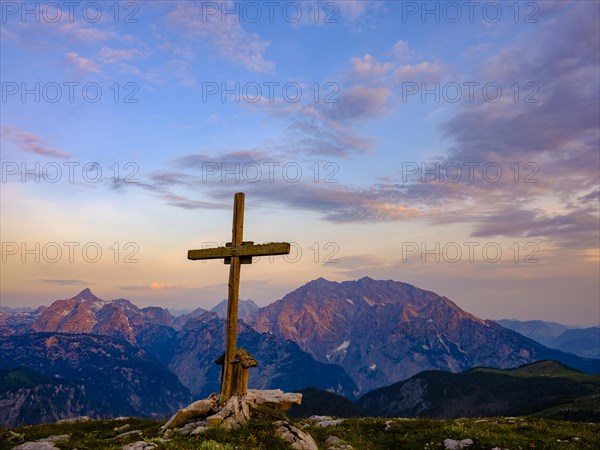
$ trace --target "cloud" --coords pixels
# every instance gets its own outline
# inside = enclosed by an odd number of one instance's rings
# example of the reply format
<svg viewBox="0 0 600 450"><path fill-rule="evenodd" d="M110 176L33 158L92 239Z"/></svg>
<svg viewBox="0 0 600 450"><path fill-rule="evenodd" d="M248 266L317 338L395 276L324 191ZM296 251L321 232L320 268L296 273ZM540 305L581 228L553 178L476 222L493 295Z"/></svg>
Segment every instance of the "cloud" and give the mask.
<svg viewBox="0 0 600 450"><path fill-rule="evenodd" d="M390 90L385 87L378 87L378 88L362 86L354 86L343 93L342 97L338 103L331 104L329 111L333 118L344 120L365 119L371 119L384 114L387 110L386 105L390 97Z"/></svg>
<svg viewBox="0 0 600 450"><path fill-rule="evenodd" d="M416 52L409 46L408 42L402 40L395 43L387 53L393 58L384 62L367 53L361 57L352 57L351 62L351 71L347 74L348 82L353 83L367 83L372 86L384 86L393 90L401 83L423 81L435 82L444 78L448 69L439 61L422 61L409 64L403 62L416 58Z"/></svg>
<svg viewBox="0 0 600 450"><path fill-rule="evenodd" d="M350 65L347 71L341 75L339 83L332 83L327 89L327 100L315 102L305 99L296 103L285 102L283 98L268 99L262 97L258 102L244 105L248 109L263 112L283 122L283 136L277 140L266 143L265 147L270 154L282 156L292 154L302 156L312 156L317 155L341 158L370 153L376 144L376 138L361 136L358 130L359 125L389 113L394 105L399 103L400 90L396 78L397 71L403 69L414 76L416 80L430 79L443 74L442 65L437 62L422 62L412 66L402 66L397 61L381 62L368 53L361 57L354 57L349 61ZM410 52L408 44L404 43L406 52Z"/></svg>
<svg viewBox="0 0 600 450"><path fill-rule="evenodd" d="M342 125L329 120L321 120L314 118L297 116L286 126L286 136L274 149L281 154L310 155L315 155L346 158L354 154L368 153L374 144L371 139L361 137L354 131ZM338 109L338 115L346 113ZM346 116L352 117L349 111Z"/></svg>
<svg viewBox="0 0 600 450"><path fill-rule="evenodd" d="M329 102L324 101L310 104L278 102L259 102L254 107L263 108L279 118L288 120L284 139L270 150L280 154L299 153L310 155L327 155L337 157L349 157L370 152L376 144L376 139L360 136L357 130L357 126L389 113L394 105L399 103L400 92L399 83L410 75L412 81L439 79L444 75L443 65L435 61L426 61L413 65L401 65L396 61L381 62L368 53L363 56L351 58L349 68L340 78L340 82L335 84L335 90ZM402 46L405 53L412 53L407 43L402 41Z"/></svg>
<svg viewBox="0 0 600 450"><path fill-rule="evenodd" d="M76 279L37 279L37 283L43 284L63 286L82 285L89 285L87 286L94 284L82 280Z"/></svg>
<svg viewBox="0 0 600 450"><path fill-rule="evenodd" d="M124 62L129 61L133 59L140 59L145 57L143 53L136 49L114 49L107 47L103 47L99 53L99 58L105 63L113 63Z"/></svg>
<svg viewBox="0 0 600 450"><path fill-rule="evenodd" d="M48 24L48 27L55 31L55 29L60 33L65 35L77 42L96 43L111 39L117 36L117 35L114 31L102 29L98 25L94 27L85 26L85 21L78 20L71 22L68 21L67 15L62 15L66 17L56 24Z"/></svg>
<svg viewBox="0 0 600 450"><path fill-rule="evenodd" d="M392 47L391 52L395 59L402 61L411 59L414 57L415 53L409 46L407 42L403 40L398 40Z"/></svg>
<svg viewBox="0 0 600 450"><path fill-rule="evenodd" d="M394 264L381 258L366 254L359 254L357 255L350 255L340 257L334 267L336 272L344 275L352 279L362 278L366 274L385 270L389 270L394 267Z"/></svg>
<svg viewBox="0 0 600 450"><path fill-rule="evenodd" d="M496 103L479 101L475 107L465 106L443 126L443 131L458 144L455 153L469 157L485 156L493 152L517 156L523 154L538 156L553 153L554 159L584 153L586 158L597 152L591 146L597 142L599 114L598 105L599 84L597 76L598 64L597 56L600 46L597 37L597 21L585 4L573 4L559 16L550 20L550 26L523 35L513 43L505 47L482 63L479 79L493 79L502 84L507 92L502 98L507 101ZM519 82L520 90L519 101L515 101L508 88ZM566 34L577 40L577 46L563 39ZM526 90L526 82L533 82Z"/></svg>
<svg viewBox="0 0 600 450"><path fill-rule="evenodd" d="M578 3L545 11L548 26L529 29L482 63L478 76L480 80L496 80L502 87L505 95L496 103L480 99L475 103L460 106L454 115L442 124L441 131L455 143L446 157L450 161L493 161L520 162L520 182L489 184L472 193L474 203L497 207L480 215L476 222L475 236L513 235L550 237L566 247L598 246L598 206L591 201L597 199L600 135L598 125L600 121L598 67L599 42L597 38L597 18L590 11L590 4ZM530 171L522 171L527 163L537 168L536 183L525 186L522 179ZM545 200L554 206L541 208L535 204ZM515 85L521 92L517 102L514 95ZM571 40L565 40L564 36L571 36L578 44L573 46ZM506 199L515 199L511 205Z"/></svg>
<svg viewBox="0 0 600 450"><path fill-rule="evenodd" d="M217 52L227 59L248 69L255 72L273 72L275 68L275 63L265 58L266 50L270 44L267 40L262 39L258 34L248 32L243 29L240 21L228 16L227 20L221 20L220 14L206 14L203 5L189 2L177 2L176 6L168 15L169 21L178 29L183 29L192 39L203 38L207 39ZM217 7L231 9L231 2L213 3Z"/></svg>
<svg viewBox="0 0 600 450"><path fill-rule="evenodd" d="M165 283L156 281L153 281L147 285L134 285L120 286L119 289L126 290L176 290L189 289L190 287L186 285Z"/></svg>
<svg viewBox="0 0 600 450"><path fill-rule="evenodd" d="M368 53L361 57L354 57L351 59L352 67L355 75L360 79L377 79L389 73L394 67L392 63L384 63L380 62Z"/></svg>
<svg viewBox="0 0 600 450"><path fill-rule="evenodd" d="M359 32L366 28L371 28L374 26L373 17L373 13L378 12L386 3L378 0L363 1L365 0L345 0L336 2L328 2L324 3L323 9L327 12L332 15L331 19L338 20L338 16L342 19L342 23L348 26L352 32ZM334 6L326 6L330 3Z"/></svg>
<svg viewBox="0 0 600 450"><path fill-rule="evenodd" d="M450 143L446 153L427 163L477 163L475 181L470 181L465 171L459 181L414 178L407 181L397 173L391 173L381 182L359 187L340 183L285 182L281 180L252 182L243 179L225 184L219 174L207 179L202 173L203 164L262 164L266 162L289 162L291 154L299 161L326 155L338 158L368 153L377 145L376 139L359 135L357 130L360 125L389 112L397 104L399 83L410 81L440 81L447 77L448 68L440 61L414 61L416 54L405 41L397 41L388 52L390 60L380 61L369 53L350 59L337 104L265 102L247 106L277 117L283 124L283 136L256 149L227 150L218 156L209 151L180 156L172 162L173 167L153 174L146 181L147 189L171 205L183 208L229 208L230 195L241 188L263 203L316 212L326 220L337 222L422 221L431 224L465 223L473 237L503 236L548 239L555 245L587 251L598 239L598 110L598 48L593 17L587 6L573 5L555 10L561 13L560 19L546 10L544 20L555 21L561 32L541 27L530 27L480 63L473 74L460 74L463 80L498 80L506 95L496 104L479 98L475 103L459 103L450 109L440 129ZM538 103L515 102L509 88L517 81L522 85L533 80L539 85ZM502 179L492 182L482 178L482 167L490 161L503 169ZM574 47L563 39L568 35L576 36L580 44ZM518 163L518 174L514 172L514 163Z"/></svg>
<svg viewBox="0 0 600 450"><path fill-rule="evenodd" d="M229 209L229 205L221 204L223 203L216 204L212 202L190 199L182 195L179 195L168 192L163 192L162 197L169 205L191 210L202 209Z"/></svg>
<svg viewBox="0 0 600 450"><path fill-rule="evenodd" d="M511 236L520 237L541 237L548 238L561 245L579 249L595 248L598 244L598 235L594 230L598 231L598 216L592 212L579 209L575 211L562 214L558 213L552 214L541 209L527 210L519 208L508 208L491 215L482 217L477 220L477 227L471 236L478 237Z"/></svg>
<svg viewBox="0 0 600 450"><path fill-rule="evenodd" d="M42 139L38 136L28 132L22 131L10 126L4 125L1 127L2 133L2 139L5 139L15 143L20 150L33 153L44 156L65 159L69 158L71 154L58 150L47 147Z"/></svg>
<svg viewBox="0 0 600 450"><path fill-rule="evenodd" d="M192 199L184 195L173 192L170 188L177 186L192 187L191 181L195 179L186 174L173 172L169 173L164 172L160 172L151 175L149 181L132 183L122 181L117 183L111 181L107 183L108 187L115 192L124 193L130 189L137 189L148 192L162 199L166 204L181 208L194 210L197 209L229 209L229 205L220 202L216 202ZM190 180L188 183L182 180ZM196 182L195 186L199 185Z"/></svg>
<svg viewBox="0 0 600 450"><path fill-rule="evenodd" d="M344 1L335 3L342 13L343 16L351 21L354 21L365 14L368 6L368 2L357 0L348 0Z"/></svg>
<svg viewBox="0 0 600 450"><path fill-rule="evenodd" d="M70 20L69 15L65 10L57 22L51 22L43 19L36 22L32 19L3 23L1 31L2 37L16 41L30 49L41 51L57 48L66 40L71 44L75 43L87 45L95 44L117 38L125 39L104 25L107 23L100 21L92 25L84 20Z"/></svg>
<svg viewBox="0 0 600 450"><path fill-rule="evenodd" d="M186 155L176 159L174 163L179 167L180 171L162 171L151 174L148 181L138 185L160 197L169 205L186 209L230 209L230 198L233 193L242 189L258 201L268 204L279 204L289 208L320 212L326 220L338 222L398 221L425 218L432 214L431 209L425 206L415 206L405 188L400 186L377 185L366 188L360 188L345 186L339 183L314 183L312 176L297 182L286 181L276 169L267 169L267 164L277 164L279 171L286 162L267 156L260 152L239 152L240 160L232 159L233 153L226 157L202 155ZM254 181L244 177L244 167L249 164L255 164L263 170L259 180ZM133 188L138 184L120 184L122 189ZM221 174L222 166L235 173ZM252 179L254 174L247 176Z"/></svg>
<svg viewBox="0 0 600 450"><path fill-rule="evenodd" d="M169 69L169 73L173 75L180 83L183 86L190 88L197 88L197 80L193 72L190 61L183 59L171 59L167 64Z"/></svg>
<svg viewBox="0 0 600 450"><path fill-rule="evenodd" d="M422 80L432 82L439 81L444 75L444 68L442 64L436 61L432 62L425 61L414 65L406 64L408 65L402 65L396 68L394 74L396 83L420 81Z"/></svg>
<svg viewBox="0 0 600 450"><path fill-rule="evenodd" d="M188 168L203 169L210 165L211 167L216 164L219 168L224 164L245 164L267 162L273 159L274 156L262 150L239 150L237 151L227 152L219 155L201 154L191 154L185 155L175 158L174 164L182 168Z"/></svg>
<svg viewBox="0 0 600 450"><path fill-rule="evenodd" d="M89 59L85 58L81 56L75 52L70 52L65 54L65 61L72 65L77 69L81 71L88 72L98 72L100 68L95 62Z"/></svg>
<svg viewBox="0 0 600 450"><path fill-rule="evenodd" d="M183 285L177 285L166 283L155 281L154 281L149 284L150 289L154 290L175 289L181 289Z"/></svg>

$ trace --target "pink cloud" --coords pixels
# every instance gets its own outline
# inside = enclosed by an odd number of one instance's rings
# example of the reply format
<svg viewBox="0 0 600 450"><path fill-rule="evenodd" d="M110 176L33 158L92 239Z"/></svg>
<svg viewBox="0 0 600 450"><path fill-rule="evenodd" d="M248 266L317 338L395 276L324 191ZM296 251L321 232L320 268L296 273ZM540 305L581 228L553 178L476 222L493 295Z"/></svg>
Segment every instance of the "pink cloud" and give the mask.
<svg viewBox="0 0 600 450"><path fill-rule="evenodd" d="M366 6L365 2L354 0L349 0L342 2L338 2L337 5L341 11L344 16L350 20L355 20L361 16L365 14L367 5Z"/></svg>
<svg viewBox="0 0 600 450"><path fill-rule="evenodd" d="M362 58L358 57L352 58L352 64L354 73L361 79L378 78L388 73L393 69L393 65L390 63L383 63L374 58L369 54L365 54Z"/></svg>
<svg viewBox="0 0 600 450"><path fill-rule="evenodd" d="M114 63L128 61L135 59L144 58L144 54L140 51L136 49L122 49L120 50L107 47L103 47L99 54L100 59L104 62L109 63Z"/></svg>
<svg viewBox="0 0 600 450"><path fill-rule="evenodd" d="M410 49L408 43L402 40L400 40L394 44L391 51L393 55L396 59L401 61L409 59L414 56L414 51Z"/></svg>
<svg viewBox="0 0 600 450"><path fill-rule="evenodd" d="M440 62L429 62L425 61L415 65L405 65L398 67L395 71L395 77L397 82L402 82L419 80L436 81L443 77L444 69Z"/></svg>
<svg viewBox="0 0 600 450"><path fill-rule="evenodd" d="M70 52L65 55L65 60L70 64L74 66L79 70L89 72L99 72L99 66L95 62L91 60L81 56L74 52Z"/></svg>
<svg viewBox="0 0 600 450"><path fill-rule="evenodd" d="M149 284L150 289L154 290L175 289L179 288L180 286L172 284L155 281L154 281Z"/></svg>
<svg viewBox="0 0 600 450"><path fill-rule="evenodd" d="M410 48L406 41L400 40L391 47L387 53L390 58L388 61L382 61L368 53L361 57L352 57L351 62L351 68L346 73L345 79L350 86L354 85L349 91L363 84L380 88L385 87L394 93L401 92L397 88L399 84L406 82L438 82L445 76L448 70L441 62L434 60L408 64L402 62L415 58L416 52Z"/></svg>
<svg viewBox="0 0 600 450"><path fill-rule="evenodd" d="M102 41L115 37L116 33L98 28L98 27L93 28L85 26L79 21L75 21L73 22L60 22L60 26L58 29L59 33L65 34L71 37L75 40L90 43Z"/></svg>
<svg viewBox="0 0 600 450"><path fill-rule="evenodd" d="M423 216L425 212L417 208L411 208L403 205L386 202L375 202L366 204L366 208L374 214L376 218L391 220L411 219L417 217Z"/></svg>
<svg viewBox="0 0 600 450"><path fill-rule="evenodd" d="M45 156L66 159L70 157L70 154L62 151L53 149L46 146L41 138L31 133L22 131L9 126L2 126L2 139L6 139L16 144L19 149L26 152L34 153Z"/></svg>

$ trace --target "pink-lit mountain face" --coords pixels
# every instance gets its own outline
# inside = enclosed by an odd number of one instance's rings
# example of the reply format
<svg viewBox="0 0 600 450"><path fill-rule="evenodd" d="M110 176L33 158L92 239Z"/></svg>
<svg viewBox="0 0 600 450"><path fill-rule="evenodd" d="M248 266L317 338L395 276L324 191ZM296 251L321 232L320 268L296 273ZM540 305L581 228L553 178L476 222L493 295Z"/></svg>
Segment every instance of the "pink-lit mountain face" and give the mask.
<svg viewBox="0 0 600 450"><path fill-rule="evenodd" d="M121 338L133 344L138 344L138 337L141 332L159 327L174 327L174 319L167 309L152 307L140 309L128 300L120 299L105 301L95 296L89 289L85 289L72 298L54 301L31 325L31 330L37 332L50 332L96 334Z"/></svg>
<svg viewBox="0 0 600 450"><path fill-rule="evenodd" d="M476 366L508 368L543 359L571 359L569 355L549 349L493 322L482 320L464 311L447 298L405 283L393 281L377 281L366 277L356 281L331 282L321 278L310 282L288 294L280 300L261 309L252 324L257 331L270 333L294 341L320 361L340 364L353 379L362 394L371 389L406 379L424 370L437 369L460 371Z"/></svg>

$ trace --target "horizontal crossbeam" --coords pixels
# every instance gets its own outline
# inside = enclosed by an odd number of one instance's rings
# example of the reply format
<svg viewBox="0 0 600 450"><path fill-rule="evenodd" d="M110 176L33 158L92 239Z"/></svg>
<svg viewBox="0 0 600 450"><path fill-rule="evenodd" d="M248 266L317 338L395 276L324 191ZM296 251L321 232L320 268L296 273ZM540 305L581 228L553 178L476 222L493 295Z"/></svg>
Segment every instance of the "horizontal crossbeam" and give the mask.
<svg viewBox="0 0 600 450"><path fill-rule="evenodd" d="M244 256L239 258L240 260L240 264L252 264L252 256ZM225 257L223 261L226 265L232 264L231 263L231 257ZM243 241L242 244L243 246L254 245L254 241ZM232 242L228 242L224 245L227 247L231 247L233 246Z"/></svg>
<svg viewBox="0 0 600 450"><path fill-rule="evenodd" d="M203 249L193 250L188 250L188 260L199 260L216 259L236 257L247 257L260 256L281 255L290 254L290 243L266 243L268 244L244 245L236 247L223 247Z"/></svg>

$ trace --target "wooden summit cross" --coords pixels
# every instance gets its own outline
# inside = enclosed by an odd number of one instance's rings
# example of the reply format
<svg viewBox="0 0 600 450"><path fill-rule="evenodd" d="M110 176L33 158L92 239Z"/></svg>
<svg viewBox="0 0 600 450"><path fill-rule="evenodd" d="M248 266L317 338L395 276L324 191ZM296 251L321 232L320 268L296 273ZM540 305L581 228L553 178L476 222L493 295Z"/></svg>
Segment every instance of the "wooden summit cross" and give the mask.
<svg viewBox="0 0 600 450"><path fill-rule="evenodd" d="M259 256L282 255L290 253L290 243L272 243L256 245L251 241L243 242L244 199L245 201L245 193L236 193L234 197L233 225L232 230L232 242L228 243L223 247L187 251L189 260L224 259L224 264L230 264L228 291L226 346L224 357L217 359L217 363L223 362L221 381L220 403L226 402L232 395L245 395L247 388L247 368L256 365L256 361L243 349L236 349L237 332L239 286L241 268L240 264L252 264L252 256Z"/></svg>

